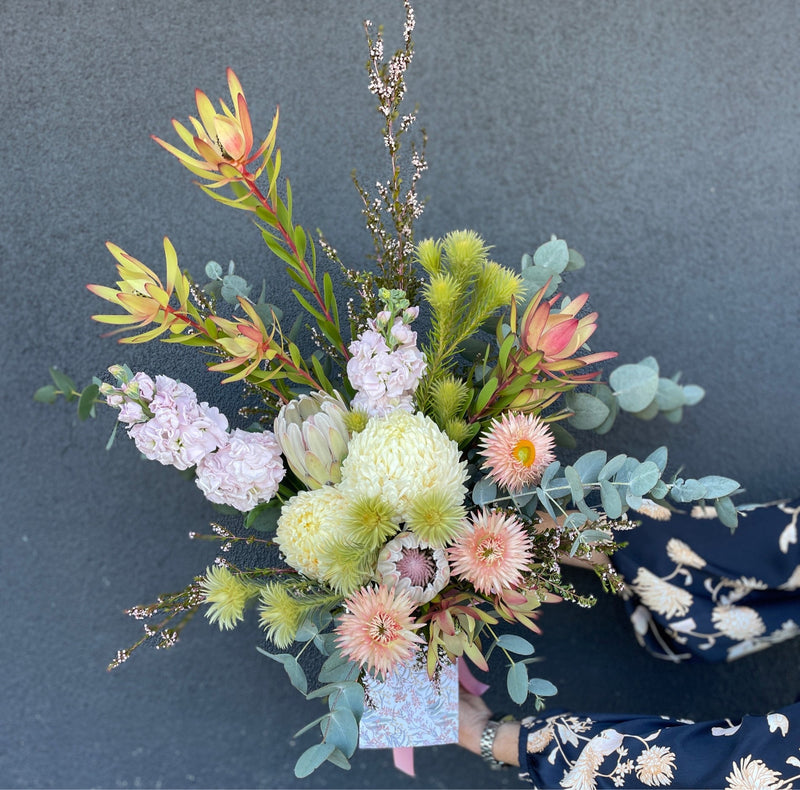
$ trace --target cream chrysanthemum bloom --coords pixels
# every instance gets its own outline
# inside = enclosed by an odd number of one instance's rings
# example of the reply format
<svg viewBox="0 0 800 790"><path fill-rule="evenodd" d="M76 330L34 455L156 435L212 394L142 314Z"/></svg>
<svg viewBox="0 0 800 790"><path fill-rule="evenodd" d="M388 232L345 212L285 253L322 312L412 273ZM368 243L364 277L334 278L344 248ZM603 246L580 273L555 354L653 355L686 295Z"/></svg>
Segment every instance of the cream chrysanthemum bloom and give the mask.
<svg viewBox="0 0 800 790"><path fill-rule="evenodd" d="M327 568L326 547L336 539L344 536L343 516L348 500L337 487L324 486L314 490L300 492L283 505L276 532L275 539L290 566L310 578L320 581Z"/></svg>
<svg viewBox="0 0 800 790"><path fill-rule="evenodd" d="M393 508L402 522L409 517L414 500L421 493L434 489L451 495L454 504L461 504L467 491L465 484L467 477L466 462L461 460L457 444L444 434L432 420L421 413L412 414L398 409L385 417L370 419L365 429L351 440L348 455L343 463L341 488L347 495L378 496Z"/></svg>
<svg viewBox="0 0 800 790"><path fill-rule="evenodd" d="M765 624L758 612L751 607L741 606L715 606L712 612L712 622L717 629L726 636L737 641L747 640L765 633L767 629Z"/></svg>
<svg viewBox="0 0 800 790"><path fill-rule="evenodd" d="M653 611L670 618L686 616L693 603L693 597L691 593L664 580L645 568L640 567L636 576L630 586L641 599L644 605Z"/></svg>

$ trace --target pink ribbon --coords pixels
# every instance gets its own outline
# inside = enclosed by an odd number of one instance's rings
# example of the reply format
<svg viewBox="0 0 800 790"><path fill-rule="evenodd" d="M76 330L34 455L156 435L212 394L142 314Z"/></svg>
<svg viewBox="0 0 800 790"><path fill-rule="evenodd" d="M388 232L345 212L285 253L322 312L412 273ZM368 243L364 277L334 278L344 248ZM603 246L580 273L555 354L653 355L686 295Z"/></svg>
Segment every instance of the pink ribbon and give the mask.
<svg viewBox="0 0 800 790"><path fill-rule="evenodd" d="M457 664L459 684L464 687L467 692L480 696L490 687L474 677L463 658L458 658ZM395 768L411 777L415 777L413 747L396 747L392 749Z"/></svg>

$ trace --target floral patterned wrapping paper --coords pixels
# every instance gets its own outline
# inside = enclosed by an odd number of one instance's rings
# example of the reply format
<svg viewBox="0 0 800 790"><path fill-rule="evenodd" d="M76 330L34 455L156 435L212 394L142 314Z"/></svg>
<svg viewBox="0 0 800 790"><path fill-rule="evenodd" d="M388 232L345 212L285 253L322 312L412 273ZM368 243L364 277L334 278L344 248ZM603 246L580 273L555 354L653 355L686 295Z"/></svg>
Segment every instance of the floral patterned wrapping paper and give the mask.
<svg viewBox="0 0 800 790"><path fill-rule="evenodd" d="M442 662L433 681L429 679L424 662L417 659L404 664L381 681L367 675L364 681L367 699L360 725L360 748L394 748L458 743L458 676L457 663Z"/></svg>

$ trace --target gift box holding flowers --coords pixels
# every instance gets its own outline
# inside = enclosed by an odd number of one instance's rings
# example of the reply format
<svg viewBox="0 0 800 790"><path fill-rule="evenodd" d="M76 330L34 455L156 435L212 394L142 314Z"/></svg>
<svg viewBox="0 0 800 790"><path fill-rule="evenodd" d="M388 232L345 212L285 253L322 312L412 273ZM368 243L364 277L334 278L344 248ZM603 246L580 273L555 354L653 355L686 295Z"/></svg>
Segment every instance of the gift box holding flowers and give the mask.
<svg viewBox="0 0 800 790"><path fill-rule="evenodd" d="M581 453L579 433L611 431L619 411L678 422L683 409L701 400L703 389L662 375L654 358L614 367L615 353L588 348L600 316L587 308L588 294L569 296L569 279L585 262L565 241L554 236L513 267L493 261L489 243L471 229L446 232L438 239L415 240L414 223L423 211L417 184L427 168L424 133L414 145L415 113L402 114L406 71L413 55L414 12L407 1L403 45L386 57L382 35L367 24L369 89L377 101L389 166L386 180L369 189L356 179L374 249L371 262L356 268L338 258L333 242L294 223L292 193L277 145L278 112L264 140L253 130L242 84L231 69L226 73L230 97L216 105L200 90L189 126L174 120L177 142L155 140L191 172L212 200L247 213L265 238L269 272L284 269L294 284L295 305L273 305L234 268L208 263L204 281L181 269L172 242L164 240L166 277L114 244L107 245L118 266L116 286L89 284L91 291L116 309L92 316L129 344L160 340L194 349L208 358L208 371L227 387L239 387L249 427L231 429L228 417L164 371L133 371L121 363L81 390L59 370L37 394L38 400L76 399L80 417L90 417L101 404L118 410L118 422L145 457L185 471L226 517L199 538L218 541L218 553L184 589L128 611L144 623L144 635L110 663L117 668L143 643L170 648L197 610L224 631L252 615L265 631L264 655L281 663L299 694L327 702L326 711L303 731L318 735L298 759L296 775L303 777L327 760L346 769L357 747L400 747L457 741L457 672L468 664L486 671L491 653L503 653L509 697L541 707L556 688L531 672L535 638L522 638L516 625L537 636L537 609L555 600L592 605L560 577L560 558L614 552L619 532L635 527L635 512L660 512L689 501L712 504L725 524L736 525L735 480L713 475L697 479L669 478L664 446L641 459L596 449ZM615 591L621 583L607 565L595 566L606 588ZM345 291L336 294L331 271L344 277Z"/></svg>

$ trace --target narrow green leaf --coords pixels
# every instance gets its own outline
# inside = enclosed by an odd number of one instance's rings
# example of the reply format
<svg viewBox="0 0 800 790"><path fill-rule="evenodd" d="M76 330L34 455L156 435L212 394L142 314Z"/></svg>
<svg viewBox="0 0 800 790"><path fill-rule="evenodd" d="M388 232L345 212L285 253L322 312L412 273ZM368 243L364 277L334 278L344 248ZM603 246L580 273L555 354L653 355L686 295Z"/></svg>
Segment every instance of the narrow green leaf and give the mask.
<svg viewBox="0 0 800 790"><path fill-rule="evenodd" d="M529 681L528 687L530 692L538 696L545 697L553 696L557 694L557 687L551 682L547 680L539 678L534 678Z"/></svg>
<svg viewBox="0 0 800 790"><path fill-rule="evenodd" d="M305 673L295 657L289 654L273 654L257 646L258 652L282 664L293 686L304 695L307 691L307 681Z"/></svg>
<svg viewBox="0 0 800 790"><path fill-rule="evenodd" d="M63 393L67 401L73 401L77 396L75 392L77 388L73 380L67 375L52 366L49 371L52 379L57 389Z"/></svg>
<svg viewBox="0 0 800 790"><path fill-rule="evenodd" d="M294 771L296 777L301 779L307 777L312 773L324 762L331 756L335 749L335 744L324 742L309 747L298 759L295 766Z"/></svg>
<svg viewBox="0 0 800 790"><path fill-rule="evenodd" d="M729 497L721 497L714 502L714 504L719 520L726 526L733 530L738 526L738 517L735 505Z"/></svg>
<svg viewBox="0 0 800 790"><path fill-rule="evenodd" d="M509 668L507 675L507 688L510 698L516 703L522 705L525 701L528 694L528 670L527 665L520 663L514 663Z"/></svg>
<svg viewBox="0 0 800 790"><path fill-rule="evenodd" d="M732 479L725 477L713 475L701 477L698 482L705 487L705 496L710 499L714 499L728 496L732 494L740 488L738 482Z"/></svg>
<svg viewBox="0 0 800 790"><path fill-rule="evenodd" d="M49 384L38 388L34 394L33 399L38 402L50 404L54 403L57 399L58 395L55 385Z"/></svg>
<svg viewBox="0 0 800 790"><path fill-rule="evenodd" d="M665 446L660 446L646 457L645 460L654 463L659 468L659 474L663 474L665 470L668 458L668 448Z"/></svg>
<svg viewBox="0 0 800 790"><path fill-rule="evenodd" d="M626 454L618 454L609 460L603 467L598 474L598 480L601 481L610 479L621 469L627 458Z"/></svg>
<svg viewBox="0 0 800 790"><path fill-rule="evenodd" d="M564 474L569 486L573 502L577 504L584 499L584 487L580 475L575 468L571 466L567 466L564 470Z"/></svg>
<svg viewBox="0 0 800 790"><path fill-rule="evenodd" d="M496 391L499 383L497 378L491 376L476 397L473 413L478 414L485 408L492 396Z"/></svg>
<svg viewBox="0 0 800 790"><path fill-rule="evenodd" d="M534 647L529 641L517 635L511 634L503 634L498 637L496 642L498 646L508 651L521 655L531 655L535 652Z"/></svg>
<svg viewBox="0 0 800 790"><path fill-rule="evenodd" d="M351 764L345 755L338 749L334 749L332 753L328 755L327 760L338 767L344 770L351 770Z"/></svg>
<svg viewBox="0 0 800 790"><path fill-rule="evenodd" d="M97 384L91 383L80 394L78 405L78 416L81 421L85 420L89 417L94 415L95 402L99 392L99 388Z"/></svg>

